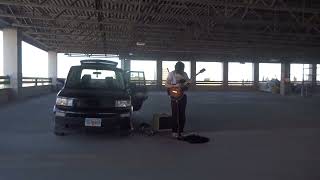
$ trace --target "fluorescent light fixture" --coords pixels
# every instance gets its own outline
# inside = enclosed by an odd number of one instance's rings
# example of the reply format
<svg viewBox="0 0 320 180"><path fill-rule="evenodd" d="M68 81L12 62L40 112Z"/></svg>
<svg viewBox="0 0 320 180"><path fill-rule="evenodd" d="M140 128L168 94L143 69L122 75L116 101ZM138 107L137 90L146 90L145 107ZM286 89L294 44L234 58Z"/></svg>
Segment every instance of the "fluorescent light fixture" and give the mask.
<svg viewBox="0 0 320 180"><path fill-rule="evenodd" d="M279 62L281 60L275 59L271 59L268 61L273 62Z"/></svg>
<svg viewBox="0 0 320 180"><path fill-rule="evenodd" d="M136 45L139 46L145 46L145 42L137 42Z"/></svg>

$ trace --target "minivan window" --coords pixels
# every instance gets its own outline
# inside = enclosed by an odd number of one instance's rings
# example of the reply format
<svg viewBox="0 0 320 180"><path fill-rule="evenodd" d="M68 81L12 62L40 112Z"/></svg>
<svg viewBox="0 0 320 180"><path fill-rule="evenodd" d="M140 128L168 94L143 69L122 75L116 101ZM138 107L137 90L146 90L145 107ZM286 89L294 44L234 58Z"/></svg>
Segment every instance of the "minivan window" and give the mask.
<svg viewBox="0 0 320 180"><path fill-rule="evenodd" d="M71 68L68 76L66 84L66 88L92 89L103 89L112 90L121 89L121 90L125 89L123 75L120 71L109 69L84 68L78 68L75 67Z"/></svg>

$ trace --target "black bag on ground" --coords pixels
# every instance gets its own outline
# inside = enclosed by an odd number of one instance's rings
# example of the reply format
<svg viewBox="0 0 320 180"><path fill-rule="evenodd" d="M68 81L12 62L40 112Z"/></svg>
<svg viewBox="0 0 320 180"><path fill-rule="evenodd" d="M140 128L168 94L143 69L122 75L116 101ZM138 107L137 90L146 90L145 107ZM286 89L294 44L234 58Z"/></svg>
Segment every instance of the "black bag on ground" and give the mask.
<svg viewBox="0 0 320 180"><path fill-rule="evenodd" d="M210 140L209 138L194 134L189 135L183 136L178 137L178 141L179 140L185 141L192 144L200 144L209 142Z"/></svg>

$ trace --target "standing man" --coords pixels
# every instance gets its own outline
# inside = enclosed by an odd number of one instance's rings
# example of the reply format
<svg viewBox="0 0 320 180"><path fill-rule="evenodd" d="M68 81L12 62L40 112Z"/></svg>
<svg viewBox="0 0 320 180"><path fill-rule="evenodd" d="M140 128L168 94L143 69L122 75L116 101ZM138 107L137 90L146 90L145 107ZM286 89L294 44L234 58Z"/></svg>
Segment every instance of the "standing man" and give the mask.
<svg viewBox="0 0 320 180"><path fill-rule="evenodd" d="M185 112L187 101L187 96L184 94L182 98L178 101L178 107L175 100L171 100L172 118L173 122L172 127L172 136L176 138L180 135L178 133L178 129L179 127L179 132L182 133L184 129L186 118ZM175 70L169 73L165 84L166 88L179 87L185 89L191 84L191 82L188 76L184 71L185 64L180 61L178 61L175 66Z"/></svg>

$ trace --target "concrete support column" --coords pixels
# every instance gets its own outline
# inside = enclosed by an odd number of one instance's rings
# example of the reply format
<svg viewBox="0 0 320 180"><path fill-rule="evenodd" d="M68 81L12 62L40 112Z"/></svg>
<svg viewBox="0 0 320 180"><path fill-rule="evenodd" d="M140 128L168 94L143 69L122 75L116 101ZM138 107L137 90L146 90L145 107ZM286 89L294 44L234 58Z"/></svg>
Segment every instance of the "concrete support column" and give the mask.
<svg viewBox="0 0 320 180"><path fill-rule="evenodd" d="M191 65L191 77L190 77L193 82L192 86L195 87L196 85L196 72L197 74L196 69L196 60L192 59L190 65L191 63L190 67Z"/></svg>
<svg viewBox="0 0 320 180"><path fill-rule="evenodd" d="M162 86L162 60L157 60L157 87L160 89Z"/></svg>
<svg viewBox="0 0 320 180"><path fill-rule="evenodd" d="M280 89L280 93L281 95L285 95L288 94L289 90L289 87L288 87L290 80L290 63L281 63L281 78Z"/></svg>
<svg viewBox="0 0 320 180"><path fill-rule="evenodd" d="M4 75L6 75L10 76L10 82L11 80L10 88L14 89L15 96L18 96L20 90L22 86L22 41L21 34L17 29L13 29L9 28L7 29L3 29L3 68Z"/></svg>
<svg viewBox="0 0 320 180"><path fill-rule="evenodd" d="M124 63L125 59L121 58L120 57L121 65L121 69L124 70Z"/></svg>
<svg viewBox="0 0 320 180"><path fill-rule="evenodd" d="M253 63L253 73L254 71L253 75L254 87L257 88L259 87L259 63Z"/></svg>
<svg viewBox="0 0 320 180"><path fill-rule="evenodd" d="M48 77L52 79L52 85L55 86L56 86L57 82L57 52L52 51L48 51Z"/></svg>
<svg viewBox="0 0 320 180"><path fill-rule="evenodd" d="M121 65L123 70L126 71L130 71L131 67L130 69L130 65L131 61L128 59L121 59Z"/></svg>
<svg viewBox="0 0 320 180"><path fill-rule="evenodd" d="M317 64L311 64L310 66L309 75L310 73L309 80L310 81L312 82L312 86L316 86L317 82L316 83L317 79L316 81L317 75Z"/></svg>
<svg viewBox="0 0 320 180"><path fill-rule="evenodd" d="M223 87L227 87L228 85L228 62L223 62Z"/></svg>

